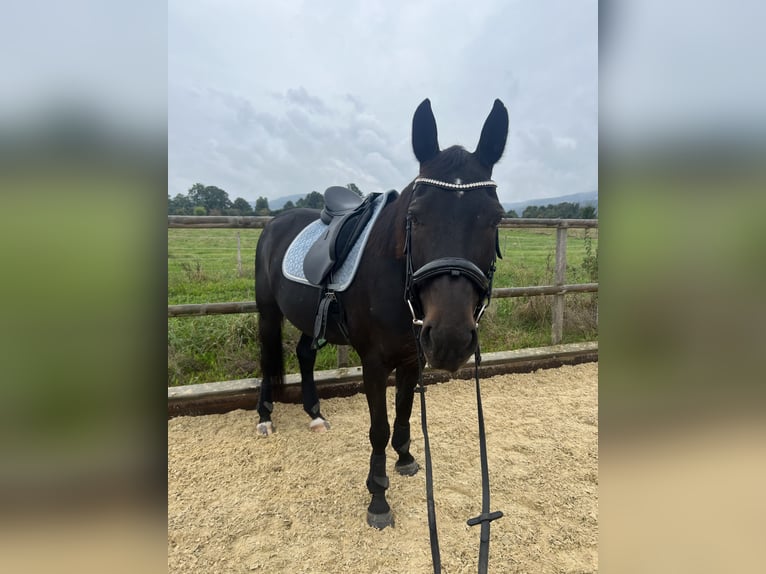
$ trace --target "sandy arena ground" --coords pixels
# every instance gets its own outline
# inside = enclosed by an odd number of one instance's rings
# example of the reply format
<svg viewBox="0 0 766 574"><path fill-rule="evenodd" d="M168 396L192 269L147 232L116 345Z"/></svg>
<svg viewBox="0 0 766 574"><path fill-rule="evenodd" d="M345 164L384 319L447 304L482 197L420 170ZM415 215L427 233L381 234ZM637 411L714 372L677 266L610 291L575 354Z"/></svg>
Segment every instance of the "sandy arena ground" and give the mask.
<svg viewBox="0 0 766 574"><path fill-rule="evenodd" d="M333 424L330 433L316 434L308 432L308 419L299 405L276 403L274 417L277 433L267 439L255 437L256 412L239 410L222 415L176 418L168 421L168 567L172 573L392 573L415 574L432 572L427 520L424 469L413 477L399 476L392 468L397 457L389 445L388 468L390 486L387 495L395 517L395 527L379 531L367 526L365 519L369 496L364 483L369 465L368 412L365 397L361 395L322 401L322 412ZM492 501L491 510L502 510L505 516L491 524L489 571L495 573L590 573L598 570L598 489L597 362L523 374L498 376L482 380ZM474 382L457 380L429 386L426 396L433 463L435 502L444 574L477 572L480 526L468 527L465 521L481 512L481 488ZM416 394L411 423L413 456L423 465L419 398ZM389 417L392 422L394 389L389 389Z"/></svg>

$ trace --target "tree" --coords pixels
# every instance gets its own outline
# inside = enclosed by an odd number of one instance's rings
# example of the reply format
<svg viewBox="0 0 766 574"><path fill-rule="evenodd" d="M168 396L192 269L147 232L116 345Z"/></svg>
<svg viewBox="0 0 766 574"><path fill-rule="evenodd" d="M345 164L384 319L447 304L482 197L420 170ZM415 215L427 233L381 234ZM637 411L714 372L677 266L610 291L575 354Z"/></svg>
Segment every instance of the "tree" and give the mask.
<svg viewBox="0 0 766 574"><path fill-rule="evenodd" d="M348 183L346 187L361 197L363 197L363 194L361 190L357 187L355 183Z"/></svg>
<svg viewBox="0 0 766 574"><path fill-rule="evenodd" d="M322 209L324 206L324 199L323 195L315 191L313 191L304 198L299 199L297 203L296 202L296 207L302 207L314 209Z"/></svg>
<svg viewBox="0 0 766 574"><path fill-rule="evenodd" d="M189 190L188 197L193 204L205 207L207 212L212 215L219 214L232 207L232 203L229 199L227 192L215 186L205 186L199 183L195 183Z"/></svg>
<svg viewBox="0 0 766 574"><path fill-rule="evenodd" d="M579 203L565 202L559 204L553 207L556 208L557 217L570 219L573 218L577 218L580 214L580 208Z"/></svg>
<svg viewBox="0 0 766 574"><path fill-rule="evenodd" d="M199 197L204 191L205 187L202 183L196 183L189 189L188 194L189 198L191 199Z"/></svg>
<svg viewBox="0 0 766 574"><path fill-rule="evenodd" d="M516 211L511 209L512 210L507 211L506 213L506 217L513 218L517 218L519 217Z"/></svg>
<svg viewBox="0 0 766 574"><path fill-rule="evenodd" d="M255 211L256 215L263 216L267 216L271 213L269 207L268 203L268 199L264 197L258 197L255 203Z"/></svg>
<svg viewBox="0 0 766 574"><path fill-rule="evenodd" d="M168 196L169 200L168 205L168 214L173 215L192 215L194 205L187 195L178 194L172 199Z"/></svg>
<svg viewBox="0 0 766 574"><path fill-rule="evenodd" d="M315 209L320 209L324 208L324 195L316 191L312 191L306 198L307 207Z"/></svg>
<svg viewBox="0 0 766 574"><path fill-rule="evenodd" d="M522 215L523 218L536 218L541 217L540 212L540 207L535 205L529 205L523 210Z"/></svg>
<svg viewBox="0 0 766 574"><path fill-rule="evenodd" d="M198 205L193 207L193 215L198 216L204 216L207 214L206 209L204 206Z"/></svg>
<svg viewBox="0 0 766 574"><path fill-rule="evenodd" d="M246 200L240 197L239 197L234 200L233 204L233 208L237 211L239 215L253 215L253 208L250 203Z"/></svg>
<svg viewBox="0 0 766 574"><path fill-rule="evenodd" d="M530 205L525 208L522 214L523 218L550 218L573 219L579 218L592 219L597 217L597 211L595 207L591 206L580 207L579 203L566 202L562 202L557 204L550 204L543 206Z"/></svg>
<svg viewBox="0 0 766 574"><path fill-rule="evenodd" d="M282 211L286 211L287 210L296 208L296 205L290 200L288 200L283 206Z"/></svg>

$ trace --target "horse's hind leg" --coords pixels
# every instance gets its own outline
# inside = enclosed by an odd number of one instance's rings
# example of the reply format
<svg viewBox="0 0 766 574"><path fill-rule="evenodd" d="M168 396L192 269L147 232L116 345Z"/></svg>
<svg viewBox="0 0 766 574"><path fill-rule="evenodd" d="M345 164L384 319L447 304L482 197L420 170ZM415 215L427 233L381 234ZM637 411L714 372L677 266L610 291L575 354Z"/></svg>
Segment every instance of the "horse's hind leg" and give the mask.
<svg viewBox="0 0 766 574"><path fill-rule="evenodd" d="M272 391L274 386L283 384L284 378L284 366L282 350L282 337L281 332L283 316L277 305L259 306L258 328L260 345L260 355L262 378L257 409L259 414L259 422L257 426L257 433L262 436L268 436L273 432L274 428L271 418L273 407Z"/></svg>
<svg viewBox="0 0 766 574"><path fill-rule="evenodd" d="M298 358L301 376L301 384L304 410L312 419L309 425L310 430L317 432L323 432L330 429L329 422L320 414L320 407L316 383L314 377L314 369L316 358L317 350L312 347L312 337L302 333L296 348L296 353Z"/></svg>
<svg viewBox="0 0 766 574"><path fill-rule="evenodd" d="M411 476L417 473L419 466L410 452L410 420L414 396L414 390L418 380L419 372L417 366L413 367L401 365L396 369L396 380L395 417L391 445L399 456L395 468L399 474Z"/></svg>

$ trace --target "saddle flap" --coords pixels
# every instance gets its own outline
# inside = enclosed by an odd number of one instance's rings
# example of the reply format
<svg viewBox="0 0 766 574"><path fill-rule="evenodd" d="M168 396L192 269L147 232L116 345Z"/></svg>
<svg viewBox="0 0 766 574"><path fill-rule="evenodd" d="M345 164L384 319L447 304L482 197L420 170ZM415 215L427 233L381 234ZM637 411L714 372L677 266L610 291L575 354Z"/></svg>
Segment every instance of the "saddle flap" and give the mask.
<svg viewBox="0 0 766 574"><path fill-rule="evenodd" d="M304 275L309 282L314 285L321 285L335 263L334 252L332 248L334 244L335 238L341 226L342 218L337 218L332 220L327 228L312 245L306 254L303 264Z"/></svg>

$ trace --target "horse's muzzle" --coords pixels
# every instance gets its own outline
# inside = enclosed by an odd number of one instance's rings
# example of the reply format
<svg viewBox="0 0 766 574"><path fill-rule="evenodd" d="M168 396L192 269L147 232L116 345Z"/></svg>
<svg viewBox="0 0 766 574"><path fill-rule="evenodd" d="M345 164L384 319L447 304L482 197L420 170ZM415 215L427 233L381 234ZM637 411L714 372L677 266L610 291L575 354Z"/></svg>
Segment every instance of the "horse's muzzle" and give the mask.
<svg viewBox="0 0 766 574"><path fill-rule="evenodd" d="M426 320L420 334L421 345L429 365L434 368L452 372L457 371L475 351L478 339L476 328L443 327L437 326Z"/></svg>

